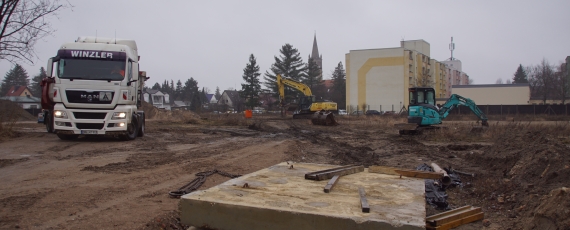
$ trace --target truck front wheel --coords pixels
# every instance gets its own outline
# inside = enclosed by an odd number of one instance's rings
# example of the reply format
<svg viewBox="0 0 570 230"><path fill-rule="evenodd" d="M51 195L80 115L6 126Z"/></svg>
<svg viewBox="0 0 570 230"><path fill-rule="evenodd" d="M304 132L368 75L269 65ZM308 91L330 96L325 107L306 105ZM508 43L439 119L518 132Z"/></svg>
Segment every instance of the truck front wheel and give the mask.
<svg viewBox="0 0 570 230"><path fill-rule="evenodd" d="M138 131L138 137L143 137L145 133L145 114L142 114L140 117L140 123L141 121L140 127Z"/></svg>
<svg viewBox="0 0 570 230"><path fill-rule="evenodd" d="M44 114L44 122L46 126L46 131L49 133L53 133L54 131L54 125L53 114L51 112L47 112L45 113Z"/></svg>
<svg viewBox="0 0 570 230"><path fill-rule="evenodd" d="M138 133L138 126L136 120L137 119L132 118L130 123L127 126L127 130L125 134L121 136L121 139L125 141L133 140L137 137Z"/></svg>

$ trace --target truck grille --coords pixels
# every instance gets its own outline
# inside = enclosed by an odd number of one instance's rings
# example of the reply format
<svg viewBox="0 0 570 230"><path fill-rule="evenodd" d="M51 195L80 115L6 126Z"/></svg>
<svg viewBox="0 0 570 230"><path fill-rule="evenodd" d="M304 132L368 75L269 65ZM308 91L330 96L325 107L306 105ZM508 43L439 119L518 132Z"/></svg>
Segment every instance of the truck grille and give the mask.
<svg viewBox="0 0 570 230"><path fill-rule="evenodd" d="M79 129L95 129L99 130L103 128L104 124L105 123L76 123L76 127Z"/></svg>
<svg viewBox="0 0 570 230"><path fill-rule="evenodd" d="M75 118L78 119L105 119L107 113L99 113L81 112L73 112Z"/></svg>
<svg viewBox="0 0 570 230"><path fill-rule="evenodd" d="M65 91L68 102L73 103L79 103L102 104L111 104L114 96L114 92L104 91L91 91L89 92L81 90L67 90ZM108 95L110 92L110 96Z"/></svg>

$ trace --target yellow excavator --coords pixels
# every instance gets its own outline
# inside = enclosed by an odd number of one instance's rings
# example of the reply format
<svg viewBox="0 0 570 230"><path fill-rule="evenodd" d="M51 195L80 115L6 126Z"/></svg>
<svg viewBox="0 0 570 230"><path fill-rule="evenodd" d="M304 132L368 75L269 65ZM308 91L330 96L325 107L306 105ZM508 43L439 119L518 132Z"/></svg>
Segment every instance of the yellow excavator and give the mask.
<svg viewBox="0 0 570 230"><path fill-rule="evenodd" d="M307 118L311 118L313 124L318 125L336 125L338 124L334 118L333 112L338 110L336 102L326 101L318 101L314 95L312 95L311 89L306 85L297 81L281 77L281 75L276 75L276 82L278 87L280 99L280 105L283 109L285 106L285 85L300 91L305 95L299 99L298 106L294 112L293 117L294 119Z"/></svg>

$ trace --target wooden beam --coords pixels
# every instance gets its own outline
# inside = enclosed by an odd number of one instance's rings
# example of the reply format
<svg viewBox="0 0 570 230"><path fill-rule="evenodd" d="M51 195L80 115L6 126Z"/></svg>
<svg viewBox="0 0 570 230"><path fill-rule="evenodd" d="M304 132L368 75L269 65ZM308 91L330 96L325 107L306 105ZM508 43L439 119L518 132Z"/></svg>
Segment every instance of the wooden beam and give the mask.
<svg viewBox="0 0 570 230"><path fill-rule="evenodd" d="M474 215L468 216L464 218L453 221L440 226L435 227L431 226L426 226L426 229L431 230L448 230L462 225L480 220L484 218L484 213L481 212Z"/></svg>
<svg viewBox="0 0 570 230"><path fill-rule="evenodd" d="M365 171L364 170L364 166L345 166L341 167L335 168L330 169L313 172L305 174L305 179L321 181L321 180L325 180L330 179L334 176L337 175L342 176Z"/></svg>
<svg viewBox="0 0 570 230"><path fill-rule="evenodd" d="M392 175L401 175L397 173L396 174L395 170L399 170L399 168L383 166L369 166L369 170L367 170L371 173L378 173Z"/></svg>
<svg viewBox="0 0 570 230"><path fill-rule="evenodd" d="M426 217L426 229L437 229L439 230L444 229L449 229L465 224L479 220L484 218L484 214L480 207L464 206L459 208L445 212Z"/></svg>
<svg viewBox="0 0 570 230"><path fill-rule="evenodd" d="M329 193L336 184L337 183L340 176L339 175L335 175L327 184L324 188L324 192L327 193Z"/></svg>
<svg viewBox="0 0 570 230"><path fill-rule="evenodd" d="M458 213L463 212L472 208L474 206L469 205L467 206L460 207L455 209L440 213L436 214L426 217L426 222L433 222L433 220L446 216L451 215Z"/></svg>
<svg viewBox="0 0 570 230"><path fill-rule="evenodd" d="M396 175L410 177L426 179L441 179L444 175L441 173L432 172L415 170L410 170L392 167L380 166L369 166L369 172L374 173L378 173L392 175Z"/></svg>
<svg viewBox="0 0 570 230"><path fill-rule="evenodd" d="M427 179L441 179L444 175L441 173L432 172L413 170L395 170L395 172L402 176L418 178Z"/></svg>
<svg viewBox="0 0 570 230"><path fill-rule="evenodd" d="M361 203L362 212L367 213L371 212L370 211L370 208L366 198L366 194L364 188L360 187L359 190L360 199Z"/></svg>
<svg viewBox="0 0 570 230"><path fill-rule="evenodd" d="M480 213L482 213L482 211L480 207L474 208L473 206L473 208L459 212L449 216L443 216L436 219L432 219L434 220L432 221L434 226L441 226L448 223L453 222L460 219Z"/></svg>

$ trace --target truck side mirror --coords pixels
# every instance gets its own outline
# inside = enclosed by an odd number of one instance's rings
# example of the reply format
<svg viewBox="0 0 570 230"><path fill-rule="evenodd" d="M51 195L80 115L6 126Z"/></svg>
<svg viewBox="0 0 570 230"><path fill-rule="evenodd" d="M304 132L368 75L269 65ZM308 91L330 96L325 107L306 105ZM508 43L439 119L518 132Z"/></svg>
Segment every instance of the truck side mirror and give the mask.
<svg viewBox="0 0 570 230"><path fill-rule="evenodd" d="M48 60L46 73L47 75L47 77L52 77L53 58L49 58Z"/></svg>
<svg viewBox="0 0 570 230"><path fill-rule="evenodd" d="M48 59L47 69L46 70L47 77L53 77L52 72L53 74L53 64L59 62L60 58L59 56L55 56Z"/></svg>

